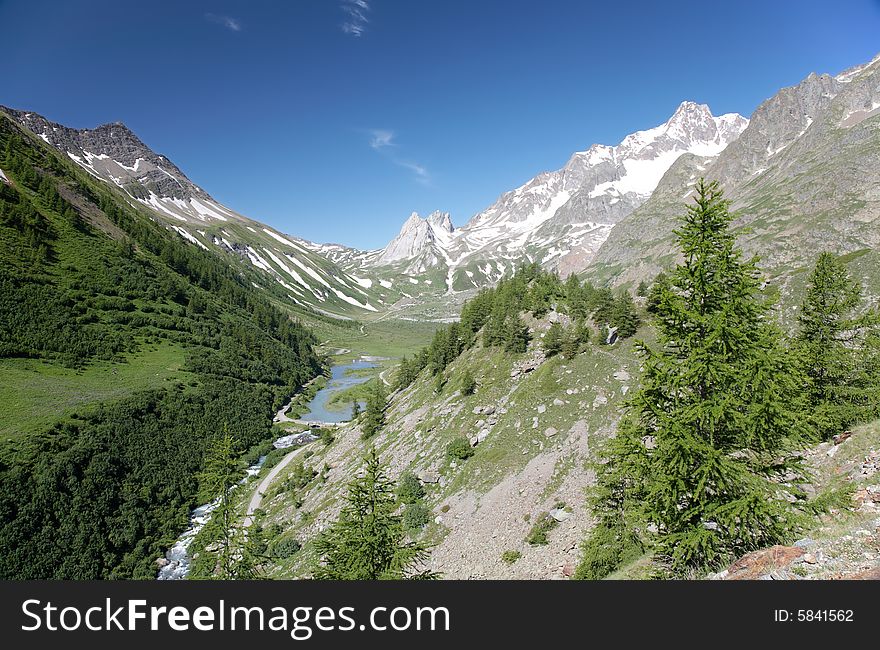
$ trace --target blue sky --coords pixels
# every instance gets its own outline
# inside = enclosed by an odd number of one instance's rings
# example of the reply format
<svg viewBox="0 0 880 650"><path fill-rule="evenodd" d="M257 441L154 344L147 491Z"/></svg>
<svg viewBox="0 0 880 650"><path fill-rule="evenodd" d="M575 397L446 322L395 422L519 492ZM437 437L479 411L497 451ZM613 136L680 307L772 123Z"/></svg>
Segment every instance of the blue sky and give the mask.
<svg viewBox="0 0 880 650"><path fill-rule="evenodd" d="M813 71L835 73L880 53L880 3L876 0L722 2L643 2L424 0L306 0L237 2L82 0L76 2L0 0L3 52L0 103L37 112L64 124L84 128L119 119L135 131L150 147L172 159L194 181L229 207L297 236L370 248L385 245L411 211L447 210L458 225L540 171L562 167L571 153L597 142L615 145L625 134L662 123L685 98L708 104L715 114L736 111L748 116L761 101Z"/></svg>

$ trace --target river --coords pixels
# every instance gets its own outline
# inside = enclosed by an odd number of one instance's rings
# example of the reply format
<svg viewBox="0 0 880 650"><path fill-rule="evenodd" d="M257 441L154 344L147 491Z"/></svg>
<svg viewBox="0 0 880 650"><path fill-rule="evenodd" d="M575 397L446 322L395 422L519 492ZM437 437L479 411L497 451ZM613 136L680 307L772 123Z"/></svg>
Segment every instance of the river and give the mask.
<svg viewBox="0 0 880 650"><path fill-rule="evenodd" d="M369 380L369 376L349 373L370 368L374 368L377 364L365 359L360 359L331 367L331 376L326 386L318 391L307 405L308 411L297 419L304 421L322 423L341 423L350 420L353 406L347 405L339 410L328 410L328 403L336 393ZM199 506L192 511L187 529L166 553L164 558L169 562L158 570L157 580L176 580L185 579L190 569L189 547L196 536L210 519L212 513L219 504L219 498L210 503ZM238 485L247 484L251 478L259 473L266 459L262 456L256 463L247 468L247 474ZM275 441L274 446L278 448L290 446L292 436L284 436ZM276 422L292 421L285 416L289 403L276 416Z"/></svg>

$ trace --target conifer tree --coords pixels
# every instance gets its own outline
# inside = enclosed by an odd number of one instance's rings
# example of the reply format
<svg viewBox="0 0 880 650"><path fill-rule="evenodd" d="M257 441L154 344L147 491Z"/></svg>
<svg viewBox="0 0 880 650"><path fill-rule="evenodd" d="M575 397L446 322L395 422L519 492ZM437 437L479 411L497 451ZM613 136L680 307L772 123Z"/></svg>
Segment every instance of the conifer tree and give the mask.
<svg viewBox="0 0 880 650"><path fill-rule="evenodd" d="M617 328L617 334L619 338L629 338L635 334L640 323L639 317L636 311L633 300L628 291L621 291L615 300L611 313L611 325Z"/></svg>
<svg viewBox="0 0 880 650"><path fill-rule="evenodd" d="M527 349L530 337L528 328L525 324L520 316L515 314L510 316L504 321L503 330L503 335L504 349L510 352L519 353L524 353Z"/></svg>
<svg viewBox="0 0 880 650"><path fill-rule="evenodd" d="M461 379L461 386L460 390L462 395L466 396L474 394L477 388L477 384L473 374L469 368L466 368Z"/></svg>
<svg viewBox="0 0 880 650"><path fill-rule="evenodd" d="M543 343L543 349L545 354L548 358L560 353L563 347L564 331L559 322L553 322L550 326L544 336Z"/></svg>
<svg viewBox="0 0 880 650"><path fill-rule="evenodd" d="M601 288L596 291L593 300L593 319L597 325L606 324L610 324L612 320L615 303L614 296L611 290L607 288Z"/></svg>
<svg viewBox="0 0 880 650"><path fill-rule="evenodd" d="M234 569L234 528L232 507L230 501L230 492L238 479L239 464L236 458L234 439L225 425L223 433L210 443L206 456L204 467L199 477L204 497L208 499L217 499L218 503L212 517L219 529L219 546L217 563L218 577L228 579L233 577Z"/></svg>
<svg viewBox="0 0 880 650"><path fill-rule="evenodd" d="M656 277L647 292L646 307L646 311L650 314L656 314L659 309L659 302L663 292L663 290L667 282L667 275L661 271Z"/></svg>
<svg viewBox="0 0 880 650"><path fill-rule="evenodd" d="M387 397L385 394L384 387L381 381L377 381L372 389L368 394L366 400L366 406L362 420L362 438L366 440L377 434L381 430L385 423L385 412L387 408Z"/></svg>
<svg viewBox="0 0 880 650"><path fill-rule="evenodd" d="M808 397L812 412L812 421L821 437L826 438L840 431L854 422L877 415L880 401L880 378L872 368L871 334L878 321L875 313L857 315L862 303L862 291L860 285L850 277L845 265L833 253L825 252L820 255L808 281L807 291L799 315L800 328L796 342L801 367L808 380Z"/></svg>
<svg viewBox="0 0 880 650"><path fill-rule="evenodd" d="M789 471L798 476L799 467L788 455L803 430L796 413L798 385L780 346L778 333L768 322L768 307L758 299L759 279L754 261L744 261L729 226L731 217L718 183L700 180L676 234L684 260L661 287L658 305L659 349L640 344L644 370L641 387L628 403L624 418L598 472L598 525L584 546L594 557L603 557L603 539L631 539L636 530L674 575L684 575L718 565L736 555L784 540L796 528L797 518L780 485L768 479ZM658 532L647 536L648 524Z"/></svg>
<svg viewBox="0 0 880 650"><path fill-rule="evenodd" d="M419 568L428 558L428 549L421 543L409 541L400 515L396 513L398 506L394 484L387 476L375 449L371 449L364 458L365 467L361 475L349 484L346 501L337 520L316 541L315 547L323 562L314 573L317 579L346 580L411 579L433 579L439 575Z"/></svg>

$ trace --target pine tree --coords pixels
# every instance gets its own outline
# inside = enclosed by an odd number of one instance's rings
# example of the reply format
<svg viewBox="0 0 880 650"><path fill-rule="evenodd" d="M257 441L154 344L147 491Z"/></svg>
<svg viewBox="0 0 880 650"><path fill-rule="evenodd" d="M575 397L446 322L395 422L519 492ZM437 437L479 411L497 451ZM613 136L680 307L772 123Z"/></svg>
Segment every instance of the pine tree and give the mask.
<svg viewBox="0 0 880 650"><path fill-rule="evenodd" d="M611 314L611 325L617 328L617 334L620 339L628 338L634 335L638 328L640 321L632 298L628 291L621 291L619 295L615 299Z"/></svg>
<svg viewBox="0 0 880 650"><path fill-rule="evenodd" d="M668 279L665 273L660 272L656 277L649 289L647 294L646 305L646 311L650 314L657 314L659 310L659 302L666 286Z"/></svg>
<svg viewBox="0 0 880 650"><path fill-rule="evenodd" d="M235 536L232 507L230 501L230 490L237 484L239 464L236 458L234 438L224 425L224 432L211 442L207 452L204 467L199 476L204 498L219 501L212 517L219 530L219 545L217 565L218 576L222 579L229 579L233 577L234 569L234 540Z"/></svg>
<svg viewBox="0 0 880 650"><path fill-rule="evenodd" d="M610 289L603 288L596 291L593 301L593 319L595 323L599 325L604 324L610 324L612 320L615 303L614 295Z"/></svg>
<svg viewBox="0 0 880 650"><path fill-rule="evenodd" d="M469 368L466 368L461 379L461 386L460 390L462 395L467 396L474 394L477 387L477 382Z"/></svg>
<svg viewBox="0 0 880 650"><path fill-rule="evenodd" d="M504 349L510 352L519 353L526 352L530 338L528 328L519 315L511 315L504 321L503 330L503 335Z"/></svg>
<svg viewBox="0 0 880 650"><path fill-rule="evenodd" d="M407 540L407 534L400 515L396 514L398 507L394 484L387 476L375 449L371 449L364 458L365 466L363 473L349 484L346 501L337 520L316 540L315 547L323 562L314 573L317 579L343 580L428 579L438 578L438 574L418 568L428 559L428 549L423 544Z"/></svg>
<svg viewBox="0 0 880 650"><path fill-rule="evenodd" d="M825 252L820 255L808 282L807 290L799 316L800 329L796 341L796 347L802 369L808 380L809 403L812 409L812 422L823 439L839 432L854 422L877 415L880 401L880 379L870 367L872 359L870 340L871 331L877 324L876 314L857 315L862 303L862 291L860 285L850 277L845 265L832 253Z"/></svg>
<svg viewBox="0 0 880 650"><path fill-rule="evenodd" d="M352 403L351 418L352 421L356 421L359 418L361 410L360 403L356 398Z"/></svg>
<svg viewBox="0 0 880 650"><path fill-rule="evenodd" d="M551 357L561 352L563 346L564 330L559 322L553 322L550 326L544 336L543 343L543 349L546 357Z"/></svg>
<svg viewBox="0 0 880 650"><path fill-rule="evenodd" d="M729 206L716 182L701 181L676 233L684 260L664 283L658 306L659 350L640 344L644 368L641 388L627 404L625 416L597 479L599 525L584 546L601 555L601 535L631 539L634 527L643 532L651 522L658 532L644 541L653 543L656 557L676 576L718 565L736 555L784 540L796 528L797 518L781 487L769 478L790 471L798 476L798 465L788 454L803 431L796 413L798 384L780 345L778 332L768 323L768 307L759 300L759 277L754 261L743 261L730 228Z"/></svg>
<svg viewBox="0 0 880 650"><path fill-rule="evenodd" d="M582 345L578 337L577 326L575 326L564 332L560 353L567 359L571 359L579 353Z"/></svg>
<svg viewBox="0 0 880 650"><path fill-rule="evenodd" d="M385 412L387 408L387 397L385 394L384 387L381 381L377 381L372 389L368 394L366 400L366 406L362 421L362 439L366 440L377 434L385 424Z"/></svg>

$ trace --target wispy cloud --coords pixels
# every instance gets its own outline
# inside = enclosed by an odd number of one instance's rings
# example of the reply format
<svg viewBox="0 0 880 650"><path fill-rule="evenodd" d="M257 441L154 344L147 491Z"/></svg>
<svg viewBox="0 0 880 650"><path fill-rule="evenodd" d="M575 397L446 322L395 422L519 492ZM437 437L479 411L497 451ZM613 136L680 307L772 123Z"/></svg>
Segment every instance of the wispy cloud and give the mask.
<svg viewBox="0 0 880 650"><path fill-rule="evenodd" d="M394 139L394 133L391 131L379 129L370 130L370 146L376 150L382 150L383 148L395 146Z"/></svg>
<svg viewBox="0 0 880 650"><path fill-rule="evenodd" d="M410 170L415 174L415 180L420 183L425 185L429 185L431 181L431 178L427 168L417 163L410 161L394 159L395 164Z"/></svg>
<svg viewBox="0 0 880 650"><path fill-rule="evenodd" d="M408 159L400 157L392 152L397 151L398 145L395 139L396 135L393 130L383 129L372 129L367 131L369 138L369 146L383 155L396 165L412 172L416 181L424 185L430 185L431 181L431 176L427 168L423 165Z"/></svg>
<svg viewBox="0 0 880 650"><path fill-rule="evenodd" d="M241 25L238 20L230 16L209 13L205 14L205 18L210 21L223 26L231 31L237 32L241 31Z"/></svg>
<svg viewBox="0 0 880 650"><path fill-rule="evenodd" d="M367 14L370 10L370 6L368 0L343 0L340 7L346 15L346 21L340 26L343 32L358 38L364 33L369 22Z"/></svg>

